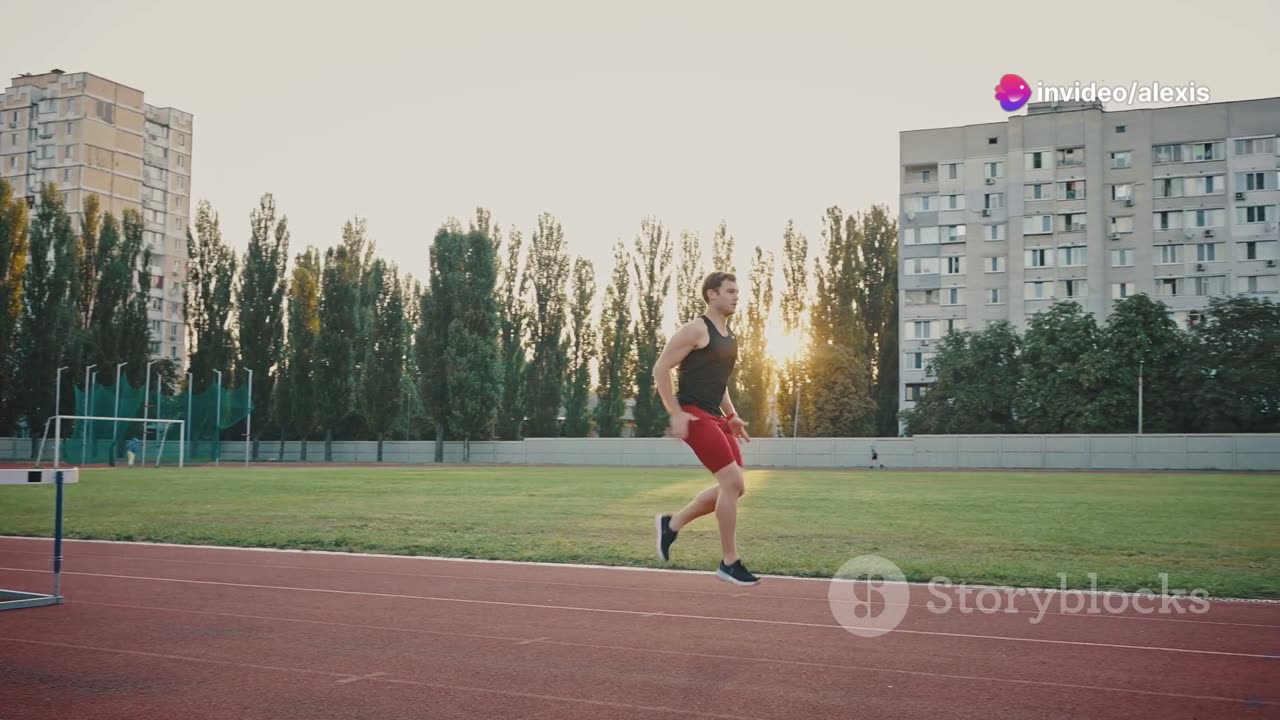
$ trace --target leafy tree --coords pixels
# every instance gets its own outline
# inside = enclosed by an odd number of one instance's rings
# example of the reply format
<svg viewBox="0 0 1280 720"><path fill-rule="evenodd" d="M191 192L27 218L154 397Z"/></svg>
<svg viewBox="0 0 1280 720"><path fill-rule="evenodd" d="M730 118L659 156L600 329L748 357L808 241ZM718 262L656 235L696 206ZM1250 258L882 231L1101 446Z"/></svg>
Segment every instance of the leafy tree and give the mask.
<svg viewBox="0 0 1280 720"><path fill-rule="evenodd" d="M287 417L301 440L301 459L306 461L308 437L317 429L320 391L317 379L321 330L320 305L320 291L322 272L320 253L315 247L310 247L296 257L290 287L287 354L286 369L278 397L287 403L281 410L279 417Z"/></svg>
<svg viewBox="0 0 1280 720"><path fill-rule="evenodd" d="M529 261L529 271L532 276L532 298L529 319L534 360L528 369L528 400L530 405L528 437L553 437L559 435L559 412L561 407L568 357L567 339L565 335L567 301L566 286L569 277L570 263L561 226L551 215L545 214L539 218L538 229L533 238Z"/></svg>
<svg viewBox="0 0 1280 720"><path fill-rule="evenodd" d="M635 238L636 255L632 259L639 302L640 315L636 327L636 397L634 413L637 437L659 437L668 423L667 413L656 391L652 370L666 342L662 329L663 306L670 290L672 250L669 234L655 218L646 218L642 223L642 232Z"/></svg>
<svg viewBox="0 0 1280 720"><path fill-rule="evenodd" d="M1202 321L1191 328L1191 348L1186 357L1188 363L1186 397L1194 423L1188 430L1192 432L1230 432L1271 433L1280 432L1280 361L1280 306L1268 299L1248 297L1212 298Z"/></svg>
<svg viewBox="0 0 1280 720"><path fill-rule="evenodd" d="M584 258L579 257L575 260L573 276L573 297L570 308L571 338L570 355L571 361L569 369L564 434L569 437L587 437L592 429L591 415L588 407L591 384L590 366L596 355L596 333L591 320L596 291L595 273L592 264Z"/></svg>
<svg viewBox="0 0 1280 720"><path fill-rule="evenodd" d="M67 341L75 329L80 267L76 237L64 207L62 194L51 184L44 184L29 231L29 258L23 283L23 308L17 345L19 359L18 388L19 404L32 436L32 457L35 457L46 419L56 413L54 380L58 368L74 358L75 349ZM68 387L72 379L64 372L63 383ZM64 401L72 394L64 391Z"/></svg>
<svg viewBox="0 0 1280 720"><path fill-rule="evenodd" d="M1020 432L1015 415L1015 402L1022 373L1020 356L1022 341L1009 321L998 321L979 331L952 331L938 341L935 356L926 371L936 379L913 408L902 411L907 434L999 434Z"/></svg>
<svg viewBox="0 0 1280 720"><path fill-rule="evenodd" d="M702 282L707 273L703 267L700 241L696 232L684 231L681 236L680 253L680 262L677 278L677 329L701 314L705 305L700 292Z"/></svg>
<svg viewBox="0 0 1280 720"><path fill-rule="evenodd" d="M734 252L734 237L728 233L726 222L722 220L714 237L713 244L713 271L732 273L736 275L736 268L733 260Z"/></svg>
<svg viewBox="0 0 1280 720"><path fill-rule="evenodd" d="M279 374L279 366L284 360L284 302L287 291L286 269L289 246L287 217L277 218L274 197L269 193L262 195L258 208L251 212L251 236L242 262L237 307L241 382L247 382L247 369L255 373L251 400L254 416L261 421L255 424L252 453L256 458L258 442L269 422L272 407L271 398Z"/></svg>
<svg viewBox="0 0 1280 720"><path fill-rule="evenodd" d="M1022 376L1015 402L1015 412L1024 431L1031 433L1086 433L1105 432L1108 420L1100 410L1099 402L1109 383L1102 336L1094 317L1074 302L1057 302L1047 310L1033 315L1023 338L1020 362Z"/></svg>
<svg viewBox="0 0 1280 720"><path fill-rule="evenodd" d="M739 333L739 360L733 374L734 388L734 403L739 415L748 423L749 431L763 436L769 434L773 411L770 404L774 382L774 367L768 353L766 329L773 302L773 278L775 267L775 259L772 253L765 254L757 245L750 273L750 299L747 304L745 325Z"/></svg>
<svg viewBox="0 0 1280 720"><path fill-rule="evenodd" d="M18 350L19 322L23 314L24 284L28 260L29 242L28 211L24 201L12 195L11 187L7 180L0 178L0 434L12 435L16 427L19 411L18 371L20 360Z"/></svg>
<svg viewBox="0 0 1280 720"><path fill-rule="evenodd" d="M377 460L381 463L383 456L383 441L401 417L403 399L403 382L408 343L408 329L406 321L404 295L397 268L378 258L373 263L366 281L372 292L371 324L367 343L363 349L365 356L362 389L359 400L365 419L378 441Z"/></svg>
<svg viewBox="0 0 1280 720"><path fill-rule="evenodd" d="M189 262L185 298L186 314L192 350L189 356L189 371L192 375L195 391L202 392L214 382L214 371L230 369L236 356L235 339L232 326L234 286L237 269L237 260L234 252L223 240L219 219L207 201L201 201L197 207L194 237L188 229L187 238Z"/></svg>
<svg viewBox="0 0 1280 720"><path fill-rule="evenodd" d="M609 285L606 289L600 324L599 381L596 392L598 399L595 416L598 432L601 437L621 437L623 431L627 399L632 396L635 361L633 351L635 341L631 317L630 258L623 243L619 241L615 246L615 261Z"/></svg>

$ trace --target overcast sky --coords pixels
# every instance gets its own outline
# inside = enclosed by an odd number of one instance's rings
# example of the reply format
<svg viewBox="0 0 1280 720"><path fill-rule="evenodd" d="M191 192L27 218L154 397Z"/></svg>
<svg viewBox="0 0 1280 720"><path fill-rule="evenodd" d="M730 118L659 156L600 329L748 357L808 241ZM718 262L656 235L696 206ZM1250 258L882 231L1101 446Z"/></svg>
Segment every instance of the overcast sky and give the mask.
<svg viewBox="0 0 1280 720"><path fill-rule="evenodd" d="M337 243L344 219L364 215L381 254L422 278L432 231L451 215L467 221L477 205L488 206L504 229L516 224L530 238L540 211L560 218L572 252L593 260L602 286L607 280L615 240L631 243L645 214L657 215L677 239L682 228L700 231L709 257L711 237L723 217L737 240L740 273L754 244L780 253L782 229L790 218L816 243L824 209L836 203L849 212L884 202L896 213L898 134L902 130L1000 121L1008 117L993 96L1001 74L1016 72L1031 82L1194 83L1211 88L1213 102L1280 95L1274 2L1255 0L1213 6L1200 2L1087 2L1022 4L965 2L858 3L754 2L430 2L409 10L409 2L191 2L63 0L57 3L11 3L4 9L0 73L88 71L142 90L150 104L177 107L194 114L193 194L214 204L229 242L242 249L248 234L248 215L262 192L273 191L292 228L292 251Z"/></svg>

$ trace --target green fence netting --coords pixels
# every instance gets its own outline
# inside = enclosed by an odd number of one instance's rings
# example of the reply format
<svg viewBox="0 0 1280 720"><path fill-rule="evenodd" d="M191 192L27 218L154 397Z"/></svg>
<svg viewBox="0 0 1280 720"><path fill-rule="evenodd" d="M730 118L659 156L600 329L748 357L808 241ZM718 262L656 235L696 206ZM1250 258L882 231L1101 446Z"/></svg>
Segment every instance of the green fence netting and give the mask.
<svg viewBox="0 0 1280 720"><path fill-rule="evenodd" d="M87 404L83 388L75 387L75 415L128 418L120 421L96 420L63 421L62 461L76 464L126 464L130 440L136 440L135 463L143 461L143 444L147 464L176 465L179 458L180 433L178 424L150 422L156 418L185 421L185 462L193 465L221 460L223 445L232 442L243 442L245 421L252 409L247 387L220 387L212 385L203 391L191 393L187 388L169 396L154 386L132 387L127 381L122 381L118 394L115 386L93 383ZM51 459L53 452L51 446L44 451L44 459ZM55 430L50 426L48 436L51 443ZM148 395L145 409L144 394ZM144 411L148 421L144 423Z"/></svg>

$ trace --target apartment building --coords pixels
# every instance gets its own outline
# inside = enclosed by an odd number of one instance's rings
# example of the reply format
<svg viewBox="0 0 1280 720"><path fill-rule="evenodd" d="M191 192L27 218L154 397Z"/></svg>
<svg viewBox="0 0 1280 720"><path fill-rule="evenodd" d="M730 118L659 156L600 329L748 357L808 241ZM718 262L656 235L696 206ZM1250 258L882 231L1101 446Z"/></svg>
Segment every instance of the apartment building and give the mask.
<svg viewBox="0 0 1280 720"><path fill-rule="evenodd" d="M149 311L152 356L187 363L184 293L188 260L186 236L191 210L190 196L193 142L191 113L145 103L144 92L88 73L67 73L56 69L41 75L25 74L12 79L10 86L0 96L0 174L10 182L16 194L34 205L44 183L54 184L61 193L78 232L86 197L98 195L101 209L120 219L125 208L139 212L143 216L145 245L152 251Z"/></svg>
<svg viewBox="0 0 1280 720"><path fill-rule="evenodd" d="M978 329L995 320L1007 320L1024 330L1028 317L1063 299L1074 300L1103 322L1118 299L1143 292L1165 303L1181 327L1197 322L1210 297L1246 294L1280 300L1280 233L1277 228L1280 199L1280 98L1108 112L1099 103L1034 103L1005 122L901 132L900 137L900 402L911 408L934 380L926 373L933 345L951 329Z"/></svg>

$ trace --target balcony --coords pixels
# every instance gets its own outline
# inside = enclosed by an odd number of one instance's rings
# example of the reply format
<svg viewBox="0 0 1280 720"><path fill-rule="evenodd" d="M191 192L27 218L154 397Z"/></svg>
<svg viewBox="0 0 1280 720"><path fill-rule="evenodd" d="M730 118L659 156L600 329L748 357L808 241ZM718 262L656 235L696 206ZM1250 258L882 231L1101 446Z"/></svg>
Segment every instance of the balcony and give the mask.
<svg viewBox="0 0 1280 720"><path fill-rule="evenodd" d="M151 166L166 169L168 168L168 159L159 154L148 152L144 152L144 163Z"/></svg>

